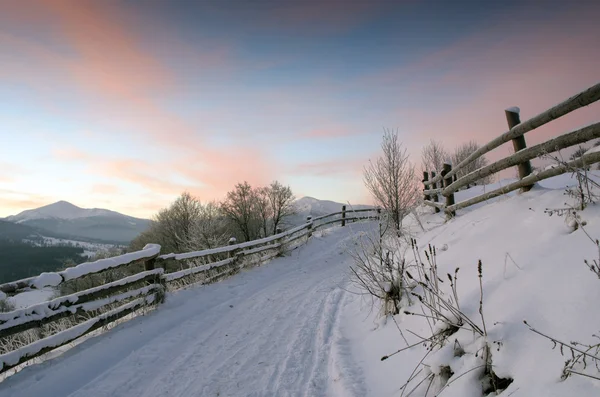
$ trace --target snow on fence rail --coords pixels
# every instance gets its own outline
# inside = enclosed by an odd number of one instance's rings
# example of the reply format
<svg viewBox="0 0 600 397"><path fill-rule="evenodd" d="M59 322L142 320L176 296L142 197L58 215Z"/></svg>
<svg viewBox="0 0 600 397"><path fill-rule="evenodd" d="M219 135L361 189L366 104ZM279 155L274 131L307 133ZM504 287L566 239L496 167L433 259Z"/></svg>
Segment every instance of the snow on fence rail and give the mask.
<svg viewBox="0 0 600 397"><path fill-rule="evenodd" d="M429 172L423 171L424 204L435 208L436 212L445 211L448 216L455 216L455 211L518 189L528 191L535 182L568 172L572 169L600 162L600 155L596 152L589 153L576 160L552 169L533 174L530 160L543 155L600 138L600 122L579 129L559 136L537 145L527 148L524 134L580 108L600 100L600 82L521 124L518 108L505 109L509 130L475 151L453 168L451 164L444 164L444 169L431 171L431 180ZM458 203L454 203L454 193L461 188L483 178L517 165L519 172L519 181L495 190ZM511 140L516 153L456 179L456 174L473 161ZM441 194L445 199L445 203L439 202L437 197Z"/></svg>
<svg viewBox="0 0 600 397"><path fill-rule="evenodd" d="M306 223L266 238L238 244L232 238L232 245L188 253L160 255L160 245L150 244L140 251L78 265L59 272L52 272L0 285L1 294L13 295L17 293L49 286L57 287L96 275L129 267L137 273L112 281L24 308L0 313L0 373L73 341L99 328L149 305L162 303L167 285L175 285L180 280L190 280L204 284L213 282L237 273L244 267L262 263L307 241L315 229L338 223L344 226L350 222L379 219L380 209L372 208L349 210L344 205L341 211L312 219L309 215ZM187 268L167 273L167 263L185 261ZM210 263L199 264L198 258L210 259ZM61 320L67 321L61 328L54 326ZM144 271L132 267L143 263ZM357 214L370 213L362 216Z"/></svg>

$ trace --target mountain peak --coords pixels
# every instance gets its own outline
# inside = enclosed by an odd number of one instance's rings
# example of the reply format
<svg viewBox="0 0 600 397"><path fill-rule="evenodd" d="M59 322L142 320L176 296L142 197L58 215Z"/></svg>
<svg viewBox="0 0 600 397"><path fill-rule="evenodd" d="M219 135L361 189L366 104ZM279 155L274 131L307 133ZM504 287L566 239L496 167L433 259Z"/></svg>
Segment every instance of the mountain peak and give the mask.
<svg viewBox="0 0 600 397"><path fill-rule="evenodd" d="M34 209L26 210L16 215L7 217L6 220L13 222L22 222L37 219L58 219L69 220L97 216L118 215L118 213L109 210L93 208L95 209L85 209L63 200Z"/></svg>

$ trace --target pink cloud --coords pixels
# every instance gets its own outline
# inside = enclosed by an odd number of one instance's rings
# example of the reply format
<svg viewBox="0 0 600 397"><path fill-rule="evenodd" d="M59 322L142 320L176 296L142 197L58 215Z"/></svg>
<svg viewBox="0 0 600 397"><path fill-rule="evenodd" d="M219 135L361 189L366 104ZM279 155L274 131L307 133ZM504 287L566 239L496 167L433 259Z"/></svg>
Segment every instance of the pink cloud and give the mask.
<svg viewBox="0 0 600 397"><path fill-rule="evenodd" d="M40 65L70 76L77 90L85 94L83 112L90 122L97 120L114 120L124 129L128 129L140 144L162 148L166 155L158 160L106 159L72 148L63 148L53 151L56 159L88 163L90 172L106 175L134 183L160 193L177 194L191 187L213 198L222 195L235 183L245 179L255 183L272 180L275 166L262 150L242 142L223 149L213 150L203 138L210 133L195 122L191 122L167 110L152 98L169 96L177 86L177 77L157 59L146 51L129 25L120 23L126 10L112 2L91 3L76 1L61 1L47 0L33 6L24 2L14 8L22 19L50 24L61 36L65 44L75 50L75 55L63 56L33 41L9 36L0 36L0 40L10 43L12 48L21 48L25 57L29 59L28 65L16 65L6 77L41 75ZM220 43L215 43L209 56L193 55L194 65L221 68L230 61L231 53ZM194 52L171 36L171 50L177 53ZM48 84L42 80L31 81L38 88ZM177 182L182 178L188 180L189 184Z"/></svg>
<svg viewBox="0 0 600 397"><path fill-rule="evenodd" d="M420 147L431 137L443 140L449 146L473 139L484 144L507 130L504 108L518 105L521 109L521 119L525 121L597 82L600 68L600 52L591 50L597 47L598 28L595 20L600 12L600 7L594 5L562 16L557 20L542 24L520 25L514 23L494 24L486 31L478 31L478 37L470 37L417 61L403 69L388 72L384 79L391 77L395 73L398 80L406 78L405 73L422 69L418 78L413 78L407 90L411 97L410 105L397 110L396 115L405 125L405 130L410 132L409 144ZM600 104L595 103L525 135L529 146L598 120ZM510 143L489 154L489 159L497 159L508 155ZM435 105L429 105L430 100L434 100ZM446 71L440 74L440 67Z"/></svg>

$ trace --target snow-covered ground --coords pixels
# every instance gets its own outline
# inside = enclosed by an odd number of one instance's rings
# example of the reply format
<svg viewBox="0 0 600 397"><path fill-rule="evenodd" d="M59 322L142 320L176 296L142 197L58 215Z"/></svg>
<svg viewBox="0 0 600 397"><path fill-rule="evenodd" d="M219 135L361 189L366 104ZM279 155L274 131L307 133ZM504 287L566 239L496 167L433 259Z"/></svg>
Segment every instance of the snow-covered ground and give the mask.
<svg viewBox="0 0 600 397"><path fill-rule="evenodd" d="M415 334L427 337L432 334L424 318L402 314L386 318L379 317L379 310L350 283L351 255L356 235L377 232L377 224L369 223L328 230L286 257L276 259L263 266L247 270L224 281L171 294L166 303L147 316L138 317L102 335L89 339L57 358L28 368L0 383L0 396L186 396L190 395L207 396L407 396L423 377L447 365L453 373L440 396L481 397L481 347L487 340L460 329L442 349L435 349L418 365L426 351ZM575 374L561 381L562 368L572 352L555 348L550 341L530 331L523 320L540 331L566 342L597 343L600 319L596 311L600 293L600 279L585 266L584 259L598 259L598 248L580 229L574 231L560 216L544 214L545 208L563 208L570 199L564 195L564 187L573 181L566 175L544 182L526 194L511 194L461 212L449 222L425 208L422 220L427 232L414 227L421 252L429 244L436 246L439 275L444 279L459 266L458 294L461 310L480 326L478 260L483 262L483 310L495 374L515 380L501 395L534 397L573 396L600 396L600 381ZM585 230L594 238L600 238L600 206L594 204L580 214L587 223ZM589 359L585 367L578 363L572 370L597 377L600 373ZM457 193L457 202L494 187L477 187ZM413 347L381 362L381 358L407 346L399 330ZM422 370L406 390L400 390L415 368ZM428 382L424 382L411 396L423 396ZM441 386L437 380L427 393L433 397ZM402 309L420 314L418 302ZM453 354L457 342L466 353L459 357Z"/></svg>
<svg viewBox="0 0 600 397"><path fill-rule="evenodd" d="M600 327L597 305L600 296L600 279L585 266L584 260L598 260L599 249L580 229L574 231L561 216L544 214L546 208L564 208L572 199L564 195L564 187L573 183L567 174L541 183L528 193L501 197L478 208L459 212L459 216L445 224L441 215L424 215L423 222L429 231L416 235L424 262L423 250L430 244L437 247L437 261L440 276L446 283L442 288L450 292L447 275L459 267L458 292L461 309L480 326L479 302L480 296L477 262L481 259L483 266L483 308L488 334L487 342L492 346L492 365L497 376L515 379L501 395L536 397L565 396L600 396L600 381L574 374L561 382L561 376L565 361L571 358L571 352L565 347L561 356L560 345L554 349L551 341L530 331L523 320L539 331L565 342L576 341L587 344L597 344ZM418 365L427 352L421 344L381 362L381 358L407 346L400 333L401 329L409 344L418 343L420 339L408 331L427 337L432 334L424 318L402 314L384 320L371 307L371 301L351 295L340 319L341 335L352 348L352 356L362 367L368 396L400 396L402 387L416 368L422 371L404 391L404 397L431 371L435 372L448 365L454 374L440 396L482 397L481 376L481 347L484 340L463 329L453 335L443 349L435 349ZM580 214L587 223L585 230L594 238L600 238L600 206L592 205ZM600 373L589 357L585 364L575 365L574 371L598 377ZM459 193L459 200L481 193L482 186ZM461 357L455 357L453 353L455 339L467 353ZM411 396L425 396L428 379ZM402 309L421 314L420 303ZM438 395L439 384L433 383L427 396ZM407 259L413 258L409 250ZM590 353L597 355L595 348Z"/></svg>
<svg viewBox="0 0 600 397"><path fill-rule="evenodd" d="M82 256L89 257L93 257L100 252L108 252L112 250L120 250L125 248L125 246L113 244L87 242L68 239L40 236L36 236L36 239L27 239L22 240L35 246L57 246L80 247L84 249Z"/></svg>
<svg viewBox="0 0 600 397"><path fill-rule="evenodd" d="M28 368L0 383L0 396L158 396L363 396L366 389L357 375L361 370L353 365L344 341L339 339L339 315L349 294L346 290L348 270L351 260L344 249L354 232L376 228L373 223L326 230L323 237L317 232L310 243L293 251L290 256L276 259L258 268L250 269L222 282L171 294L165 304L151 314L134 319L103 335L91 339L72 349L60 357Z"/></svg>

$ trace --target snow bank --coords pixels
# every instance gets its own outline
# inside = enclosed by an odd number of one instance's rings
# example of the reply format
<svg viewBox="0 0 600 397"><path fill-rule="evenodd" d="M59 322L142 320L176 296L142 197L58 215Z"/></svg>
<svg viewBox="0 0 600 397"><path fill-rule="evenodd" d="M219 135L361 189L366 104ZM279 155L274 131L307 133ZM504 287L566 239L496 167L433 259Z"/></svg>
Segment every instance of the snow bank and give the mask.
<svg viewBox="0 0 600 397"><path fill-rule="evenodd" d="M357 297L344 314L344 335L351 340L356 361L365 363L363 370L371 388L369 396L392 395L408 380L416 365L423 370L405 391L410 390L429 373L438 373L447 365L454 374L441 395L445 397L482 397L480 378L482 346L487 342L491 348L493 369L499 377L509 377L515 380L501 395L540 397L574 396L587 397L597 396L600 385L597 380L574 375L561 382L562 371L571 354L566 348L562 356L559 348L553 349L553 342L531 332L523 323L524 318L535 328L560 340L596 344L600 321L597 315L597 303L600 298L600 281L582 261L598 259L598 248L581 229L570 232L565 227L564 217L547 216L545 208L565 208L564 189L548 189L543 186L564 186L569 183L570 175L561 175L524 194L514 194L460 213L447 223L441 214L426 214L422 222L429 230L416 236L421 254L429 244L447 249L437 251L438 274L443 275L443 291L450 292L446 275L459 267L458 282L458 296L461 310L481 327L482 323L479 307L480 296L477 264L480 259L483 265L483 309L488 335L485 339L465 330L460 330L450 338L443 349L435 348L422 362L429 367L417 365L428 352L408 330L427 338L432 332L425 318L403 314L395 315L394 321L378 318L376 309L369 317L370 305ZM579 214L587 222L586 231L594 238L600 238L600 207L592 205ZM399 325L408 344L418 345L384 361L380 358L406 346L395 322ZM574 370L593 376L600 375L595 366L589 359L586 367L578 364ZM422 313L417 300L404 309L414 313ZM478 194L484 187L458 192L463 195ZM455 344L467 353L460 357L454 355ZM435 395L442 385L434 382L429 395ZM412 395L424 396L424 388ZM412 259L409 246L408 259Z"/></svg>

